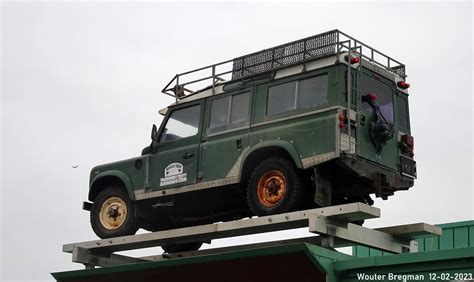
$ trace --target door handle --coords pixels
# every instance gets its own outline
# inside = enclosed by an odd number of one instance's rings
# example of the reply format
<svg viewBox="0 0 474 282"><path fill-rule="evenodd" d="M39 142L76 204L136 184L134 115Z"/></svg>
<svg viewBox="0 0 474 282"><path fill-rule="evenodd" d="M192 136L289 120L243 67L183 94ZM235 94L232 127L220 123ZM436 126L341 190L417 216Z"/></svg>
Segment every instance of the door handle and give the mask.
<svg viewBox="0 0 474 282"><path fill-rule="evenodd" d="M183 155L183 159L188 159L194 156L194 154L187 152Z"/></svg>

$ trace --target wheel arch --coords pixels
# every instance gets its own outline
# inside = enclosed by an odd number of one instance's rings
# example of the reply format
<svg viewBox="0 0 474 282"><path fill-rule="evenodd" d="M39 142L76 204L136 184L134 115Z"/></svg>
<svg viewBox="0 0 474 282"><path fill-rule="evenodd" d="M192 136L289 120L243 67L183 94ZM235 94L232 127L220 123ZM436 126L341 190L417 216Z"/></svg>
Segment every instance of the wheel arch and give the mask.
<svg viewBox="0 0 474 282"><path fill-rule="evenodd" d="M132 185L128 177L125 173L115 170L111 170L113 171L108 171L101 173L94 178L90 185L89 193L88 197L89 201L94 201L97 196L101 190L109 186L114 185L122 188L128 195L131 200L135 200Z"/></svg>
<svg viewBox="0 0 474 282"><path fill-rule="evenodd" d="M295 147L290 142L284 141L271 141L260 143L252 147L246 155L242 163L240 177L240 182L244 182L248 180L252 172L260 162L268 158L277 156L285 158L292 161L297 168L303 169L303 165Z"/></svg>

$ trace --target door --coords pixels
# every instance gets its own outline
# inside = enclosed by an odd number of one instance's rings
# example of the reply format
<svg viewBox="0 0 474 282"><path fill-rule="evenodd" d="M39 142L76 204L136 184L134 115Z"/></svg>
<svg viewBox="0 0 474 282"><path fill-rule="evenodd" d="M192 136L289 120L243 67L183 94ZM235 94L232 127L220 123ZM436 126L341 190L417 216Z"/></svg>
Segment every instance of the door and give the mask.
<svg viewBox="0 0 474 282"><path fill-rule="evenodd" d="M397 135L394 111L394 91L392 87L393 82L387 80L376 75L370 74L363 72L361 79L361 96L359 101L360 105L359 118L359 124L357 133L358 145L359 149L358 154L365 158L391 168L397 169L398 157L398 146ZM389 139L378 153L372 140L371 133L371 124L375 119L375 115L371 106L366 102L362 102L362 96L371 95L375 99L375 103L379 108L381 114L385 120L395 126L395 131L393 137Z"/></svg>
<svg viewBox="0 0 474 282"><path fill-rule="evenodd" d="M243 155L248 145L248 141L250 114L250 108L252 99L252 93L251 89L244 89L239 91L223 95L218 95L209 99L205 125L206 132L202 146L201 176L204 181L210 181L227 178L234 180L238 175Z"/></svg>
<svg viewBox="0 0 474 282"><path fill-rule="evenodd" d="M163 124L160 129L159 138L159 143L157 147L156 153L151 155L150 166L150 177L152 184L152 190L159 190L196 183L197 161L199 159L198 150L200 139L201 103L192 105L172 110L167 116Z"/></svg>

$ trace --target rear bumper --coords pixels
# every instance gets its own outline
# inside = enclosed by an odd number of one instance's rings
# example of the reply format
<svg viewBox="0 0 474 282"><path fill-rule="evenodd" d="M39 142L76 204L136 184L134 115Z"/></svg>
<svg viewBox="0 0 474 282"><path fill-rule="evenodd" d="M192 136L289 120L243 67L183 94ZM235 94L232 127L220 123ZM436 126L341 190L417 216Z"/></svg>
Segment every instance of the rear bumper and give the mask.
<svg viewBox="0 0 474 282"><path fill-rule="evenodd" d="M369 187L371 193L375 193L376 196L386 200L388 196L393 195L395 191L403 190L407 190L414 185L414 179L415 178L403 175L400 172L382 167L364 159L360 158L342 158L341 161L344 165L355 173L360 177L364 178Z"/></svg>

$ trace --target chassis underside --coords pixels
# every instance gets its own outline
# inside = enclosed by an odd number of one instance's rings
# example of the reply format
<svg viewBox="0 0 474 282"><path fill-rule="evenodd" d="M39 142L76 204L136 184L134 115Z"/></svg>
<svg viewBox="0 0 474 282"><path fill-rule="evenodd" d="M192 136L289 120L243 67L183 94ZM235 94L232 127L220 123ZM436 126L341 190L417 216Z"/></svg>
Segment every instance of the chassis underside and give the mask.
<svg viewBox="0 0 474 282"><path fill-rule="evenodd" d="M305 179L306 188L311 193L307 193L308 200L302 209L356 202L372 204L371 194L385 199L396 191L401 190L408 190L413 184L413 179L402 175L395 171L378 166L364 159L351 157L340 157L301 172ZM239 184L231 185L144 200L136 202L137 206L136 214L141 228L153 231L204 224L222 221L227 221L254 216L247 203L246 192L248 181L244 180Z"/></svg>

